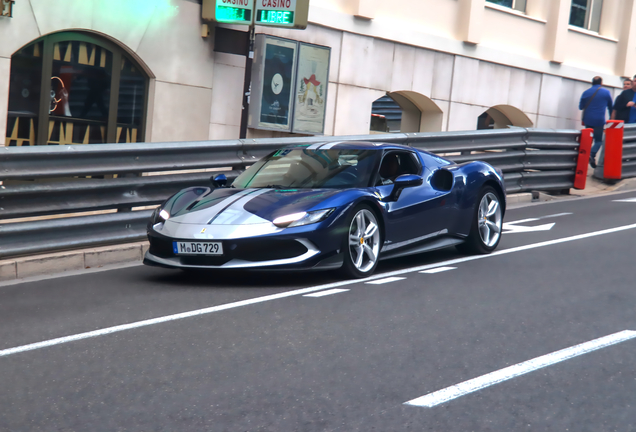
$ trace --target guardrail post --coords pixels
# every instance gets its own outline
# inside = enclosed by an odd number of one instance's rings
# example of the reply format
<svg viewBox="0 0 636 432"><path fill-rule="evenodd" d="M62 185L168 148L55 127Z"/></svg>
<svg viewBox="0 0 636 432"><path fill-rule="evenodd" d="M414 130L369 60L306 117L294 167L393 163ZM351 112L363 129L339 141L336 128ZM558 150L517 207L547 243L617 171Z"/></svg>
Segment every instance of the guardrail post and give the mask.
<svg viewBox="0 0 636 432"><path fill-rule="evenodd" d="M579 138L579 152L574 183L574 189L582 190L586 188L586 183L588 167L593 138L593 129L583 129Z"/></svg>
<svg viewBox="0 0 636 432"><path fill-rule="evenodd" d="M603 176L605 179L620 180L622 176L622 156L623 150L624 122L621 120L609 120L605 127L605 145L604 168Z"/></svg>

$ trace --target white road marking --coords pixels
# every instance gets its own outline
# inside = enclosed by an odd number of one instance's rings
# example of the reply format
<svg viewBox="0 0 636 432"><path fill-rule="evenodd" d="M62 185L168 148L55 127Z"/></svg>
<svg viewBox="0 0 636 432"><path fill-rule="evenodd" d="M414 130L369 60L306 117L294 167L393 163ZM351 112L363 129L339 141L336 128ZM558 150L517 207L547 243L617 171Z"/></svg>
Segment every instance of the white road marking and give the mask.
<svg viewBox="0 0 636 432"><path fill-rule="evenodd" d="M567 213L562 213L551 215L543 216L538 219L541 219L554 218L566 216L571 215L574 213L569 213L565 212Z"/></svg>
<svg viewBox="0 0 636 432"><path fill-rule="evenodd" d="M504 231L503 234L520 233L547 231L551 230L555 224L555 223L546 224L542 225L529 227L525 226L519 226L512 223L504 223L502 227Z"/></svg>
<svg viewBox="0 0 636 432"><path fill-rule="evenodd" d="M636 331L625 330L620 332L558 351L499 370L429 394L404 403L408 405L430 408L465 395L539 369L588 353L603 348L629 340L636 337Z"/></svg>
<svg viewBox="0 0 636 432"><path fill-rule="evenodd" d="M571 215L574 213L558 213L560 214L548 215L535 218L530 218L516 221L506 222L504 223L510 224L514 224L514 225L522 223L537 221L539 220L551 218L556 218Z"/></svg>
<svg viewBox="0 0 636 432"><path fill-rule="evenodd" d="M458 267L438 267L433 269L422 271L419 273L426 274L435 274L437 273L444 272L456 269Z"/></svg>
<svg viewBox="0 0 636 432"><path fill-rule="evenodd" d="M364 279L343 281L295 290L231 303L157 318L125 324L54 339L11 348L0 351L0 357L18 353L75 341L172 321L213 313L221 311L310 293L354 284L367 282L435 268L442 266L451 266L461 263L489 258L512 253L564 243L625 231L636 229L636 223L619 227L542 242L496 251L488 255L476 255L420 266L380 274Z"/></svg>
<svg viewBox="0 0 636 432"><path fill-rule="evenodd" d="M529 219L517 220L519 221L506 222L503 224L518 224L523 223L536 221L541 220L538 218L527 218Z"/></svg>
<svg viewBox="0 0 636 432"><path fill-rule="evenodd" d="M378 285L383 284L390 283L406 279L407 278L399 277L389 277L381 279L367 282L365 283L370 284Z"/></svg>
<svg viewBox="0 0 636 432"><path fill-rule="evenodd" d="M631 198L629 199L615 200L612 202L621 202L634 203L636 202L636 198Z"/></svg>
<svg viewBox="0 0 636 432"><path fill-rule="evenodd" d="M331 295L340 293L350 291L349 289L330 289L332 290L323 291L315 293L309 294L305 294L304 297L312 297L316 298Z"/></svg>

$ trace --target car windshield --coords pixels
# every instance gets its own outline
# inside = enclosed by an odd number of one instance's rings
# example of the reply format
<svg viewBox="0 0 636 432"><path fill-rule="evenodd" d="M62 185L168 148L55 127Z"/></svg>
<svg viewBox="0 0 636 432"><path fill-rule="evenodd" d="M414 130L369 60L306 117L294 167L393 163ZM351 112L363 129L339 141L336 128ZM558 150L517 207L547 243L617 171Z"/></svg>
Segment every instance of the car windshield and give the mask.
<svg viewBox="0 0 636 432"><path fill-rule="evenodd" d="M232 186L238 188L311 188L359 188L368 186L378 152L373 150L320 150L298 149L282 149L259 161L237 177Z"/></svg>

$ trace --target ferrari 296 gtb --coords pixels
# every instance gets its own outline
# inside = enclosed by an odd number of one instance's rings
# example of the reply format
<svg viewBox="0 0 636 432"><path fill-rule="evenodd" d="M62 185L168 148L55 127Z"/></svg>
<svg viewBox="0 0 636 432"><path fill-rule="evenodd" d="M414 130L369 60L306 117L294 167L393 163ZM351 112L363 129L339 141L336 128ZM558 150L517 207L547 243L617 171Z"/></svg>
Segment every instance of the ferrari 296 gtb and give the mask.
<svg viewBox="0 0 636 432"><path fill-rule="evenodd" d="M223 176L219 176L209 184L185 189L177 193L156 209L148 226L149 249L143 262L147 265L186 269L262 269L279 270L340 269L349 277L365 277L371 275L382 260L453 246L465 253L490 253L500 242L506 199L502 173L486 163L477 161L459 164L427 152L406 146L365 142L334 142L283 148L270 154L244 171L227 188Z"/></svg>

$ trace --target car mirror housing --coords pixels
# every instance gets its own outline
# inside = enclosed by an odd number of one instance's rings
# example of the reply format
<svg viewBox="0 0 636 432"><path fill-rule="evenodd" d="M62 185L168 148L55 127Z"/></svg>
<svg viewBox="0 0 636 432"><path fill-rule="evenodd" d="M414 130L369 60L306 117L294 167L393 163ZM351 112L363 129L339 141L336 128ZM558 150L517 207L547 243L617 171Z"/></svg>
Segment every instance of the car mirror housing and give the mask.
<svg viewBox="0 0 636 432"><path fill-rule="evenodd" d="M227 178L225 174L220 174L216 176L215 176L210 179L212 183L215 187L222 187L226 186L227 182Z"/></svg>
<svg viewBox="0 0 636 432"><path fill-rule="evenodd" d="M405 174L397 177L394 182L394 187L392 192L389 197L389 201L397 201L403 189L413 187L419 186L423 184L423 177L418 175L410 174Z"/></svg>

